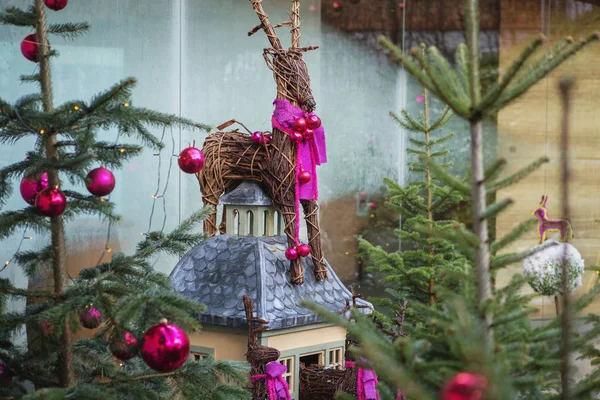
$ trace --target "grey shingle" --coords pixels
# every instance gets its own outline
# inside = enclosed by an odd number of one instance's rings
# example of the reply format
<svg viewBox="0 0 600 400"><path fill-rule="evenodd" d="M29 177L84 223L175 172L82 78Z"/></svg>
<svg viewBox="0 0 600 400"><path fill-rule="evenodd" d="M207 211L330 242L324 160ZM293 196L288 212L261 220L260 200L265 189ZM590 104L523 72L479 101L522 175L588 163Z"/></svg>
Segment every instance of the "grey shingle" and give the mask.
<svg viewBox="0 0 600 400"><path fill-rule="evenodd" d="M254 182L248 181L243 181L233 190L220 198L220 203L224 205L240 205L263 206L268 206L272 205L272 200L266 194L259 185Z"/></svg>
<svg viewBox="0 0 600 400"><path fill-rule="evenodd" d="M331 311L340 311L352 296L349 290L341 283L330 265L326 263L329 277L325 282L318 282L314 279L312 258L308 257L302 259L305 275L305 283L299 286L291 284L288 268L289 262L285 257L284 252L287 246L287 240L284 236L274 237L255 237L219 235L210 238L190 251L178 262L170 276L174 290L207 306L206 312L199 317L200 323L224 325L237 328L246 326L246 319L242 304L242 296L245 292L254 300L257 317L270 321L269 329L273 330L317 323L323 321L310 311L300 306L302 300L311 300ZM368 302L358 298L357 304L371 306ZM364 312L371 312L367 309L360 309ZM192 273L195 279L191 279Z"/></svg>

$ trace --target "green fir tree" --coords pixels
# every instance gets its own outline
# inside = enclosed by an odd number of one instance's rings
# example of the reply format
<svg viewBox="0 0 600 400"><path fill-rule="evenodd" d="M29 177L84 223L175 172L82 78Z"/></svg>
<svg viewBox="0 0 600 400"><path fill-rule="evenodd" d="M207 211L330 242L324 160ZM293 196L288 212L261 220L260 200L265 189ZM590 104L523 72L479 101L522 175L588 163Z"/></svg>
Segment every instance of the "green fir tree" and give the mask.
<svg viewBox="0 0 600 400"><path fill-rule="evenodd" d="M466 259L463 267L449 271L459 286L447 286L443 280L436 288L437 306L415 302L409 305L426 323L411 326L403 325L406 334L393 340L368 318L354 312L355 323L308 304L329 320L347 328L361 345L351 350L370 361L379 376L382 399L393 400L399 387L409 399L430 400L438 399L445 383L460 371L482 375L486 381L481 388L483 400L540 399L594 399L600 394L600 372L597 368L587 375L574 379L573 358L588 359L596 366L600 353L592 344L600 334L600 319L595 314L574 318L589 304L600 289L598 284L573 303L569 295L562 296L561 314L545 324L533 325L528 317L532 310L529 305L532 296L524 296L520 290L528 281L518 274L503 288L493 288L493 276L495 272L553 244L549 242L520 253L505 252L506 247L531 227L531 221L525 221L504 237L494 238L488 231L488 221L509 207L512 201L507 198L487 205L487 200L500 190L519 181L548 160L543 157L509 176L503 176L504 160L497 160L484 170L482 134L482 119L489 117L516 99L577 52L600 38L596 32L575 43L570 37L561 41L536 60L531 60L543 42L543 38L533 41L494 84L481 94L478 0L465 0L466 44L458 47L454 66L432 46L425 56L416 48L407 56L383 36L379 42L412 74L457 114L469 122L471 138L471 167L470 185L448 174L446 170L425 157L421 157L438 179L468 197L472 205L472 229L465 229L457 223L454 230L429 229L427 223L415 228L420 234L450 240ZM570 83L566 81L561 86L567 110ZM568 293L567 272L563 271L563 293ZM567 175L564 171L562 184L567 185ZM568 158L563 154L562 160L566 164ZM568 137L568 130L564 129L564 137ZM563 121L568 121L566 110Z"/></svg>
<svg viewBox="0 0 600 400"><path fill-rule="evenodd" d="M171 398L202 399L249 398L245 386L248 370L245 363L217 361L210 357L198 362L189 360L179 369L166 373L154 372L138 357L122 362L113 357L109 347L128 330L141 341L144 332L164 318L190 332L199 329L197 318L203 306L174 293L168 277L153 270L151 261L160 251L179 256L203 240L203 235L195 233L209 210L203 210L193 215L170 233L148 232L133 254L115 253L111 260L82 270L76 279L69 278L66 261L65 223L83 214L91 214L115 224L119 219L111 201L70 190L64 190L68 206L62 215L50 218L42 216L35 207L0 212L0 241L23 228L50 237L50 245L38 251L19 252L7 268L21 267L29 277L36 277L40 270L50 269L54 277L53 290L15 288L6 278L0 281L0 398L53 399L162 399ZM147 147L158 152L164 145L149 129L179 127L207 130L207 126L171 115L131 106L131 95L136 81L130 78L122 81L88 101L74 100L55 106L52 93L51 60L59 54L49 47L48 34L72 40L90 28L86 23L47 24L44 1L36 0L29 9L11 8L0 14L0 22L35 30L38 44L39 73L21 77L22 81L39 85L41 93L22 97L13 105L0 98L0 144L7 146L26 138L34 138L36 144L23 161L0 167L0 207L11 194L14 181L26 176L37 176L47 171L50 187L62 188L64 180L84 185L88 171L99 164L116 169ZM101 311L104 321L93 338L74 340L73 333L80 329L78 316L91 303ZM25 312L6 312L6 303L11 298L29 300ZM102 139L103 131L117 130L119 140L113 143ZM26 330L28 338L27 346L14 345L15 337Z"/></svg>

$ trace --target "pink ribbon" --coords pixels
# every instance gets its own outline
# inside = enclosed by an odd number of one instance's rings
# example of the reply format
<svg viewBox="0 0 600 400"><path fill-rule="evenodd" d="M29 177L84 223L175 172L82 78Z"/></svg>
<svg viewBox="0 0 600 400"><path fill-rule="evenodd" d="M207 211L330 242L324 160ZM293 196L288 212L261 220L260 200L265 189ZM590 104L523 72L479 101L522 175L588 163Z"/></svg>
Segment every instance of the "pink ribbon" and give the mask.
<svg viewBox="0 0 600 400"><path fill-rule="evenodd" d="M373 370L365 369L358 367L357 378L357 396L358 400L380 400L379 394L377 390L378 379L376 374ZM345 361L345 368L354 368L356 365L356 363L351 361Z"/></svg>
<svg viewBox="0 0 600 400"><path fill-rule="evenodd" d="M267 364L265 370L266 374L261 374L255 375L250 378L252 383L265 379L268 393L268 400L291 400L289 389L287 382L282 375L287 371L287 367L276 361L274 361Z"/></svg>
<svg viewBox="0 0 600 400"><path fill-rule="evenodd" d="M308 140L304 140L296 145L295 207L296 220L295 229L295 241L297 246L299 243L300 219L300 199L314 200L318 200L318 184L316 166L321 164L327 162L325 138L325 129L321 126L314 131L313 139ZM278 99L274 101L275 109L272 118L272 127L286 133L291 136L295 131L292 125L296 119L302 117L306 118L308 114L298 107L291 104L288 100L282 99ZM311 180L305 184L301 184L298 179L300 173L304 167L311 172Z"/></svg>

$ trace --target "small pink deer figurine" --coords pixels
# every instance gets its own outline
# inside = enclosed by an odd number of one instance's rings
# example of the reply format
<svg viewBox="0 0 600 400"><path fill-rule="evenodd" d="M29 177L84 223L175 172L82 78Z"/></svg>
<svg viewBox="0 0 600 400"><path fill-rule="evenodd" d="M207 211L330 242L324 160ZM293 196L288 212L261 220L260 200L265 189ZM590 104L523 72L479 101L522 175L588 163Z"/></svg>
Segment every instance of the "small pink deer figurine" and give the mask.
<svg viewBox="0 0 600 400"><path fill-rule="evenodd" d="M546 204L548 199L548 195L543 195L539 207L531 214L539 220L539 244L543 243L546 239L547 232L555 231L560 232L560 240L565 241L569 238L573 237L572 227L571 222L568 218L555 220L548 219Z"/></svg>

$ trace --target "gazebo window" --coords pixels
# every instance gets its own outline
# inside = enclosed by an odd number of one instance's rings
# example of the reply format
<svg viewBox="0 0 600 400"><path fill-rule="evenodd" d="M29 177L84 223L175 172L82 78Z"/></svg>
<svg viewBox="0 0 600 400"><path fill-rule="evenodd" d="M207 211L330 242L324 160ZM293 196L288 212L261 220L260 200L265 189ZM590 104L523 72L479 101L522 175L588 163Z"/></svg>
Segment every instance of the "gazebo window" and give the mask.
<svg viewBox="0 0 600 400"><path fill-rule="evenodd" d="M248 209L247 214L247 220L246 218L247 226L247 232L244 232L245 234L250 235L254 235L254 215L252 211Z"/></svg>

